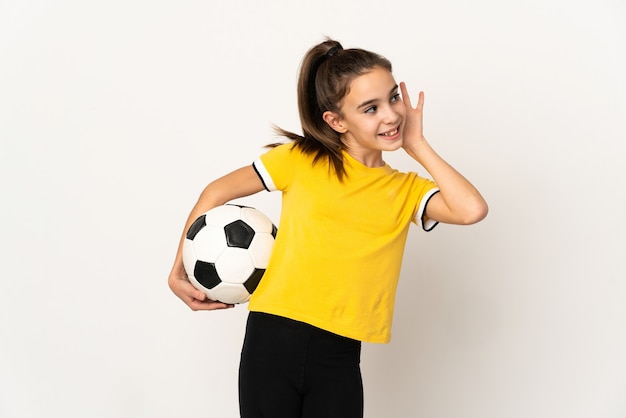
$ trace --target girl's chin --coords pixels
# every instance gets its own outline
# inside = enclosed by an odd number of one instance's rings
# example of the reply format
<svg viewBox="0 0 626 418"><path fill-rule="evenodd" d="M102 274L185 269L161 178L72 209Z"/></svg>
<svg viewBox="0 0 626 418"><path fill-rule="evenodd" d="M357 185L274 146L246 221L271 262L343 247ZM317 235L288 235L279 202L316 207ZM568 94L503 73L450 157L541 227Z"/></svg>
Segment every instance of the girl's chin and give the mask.
<svg viewBox="0 0 626 418"><path fill-rule="evenodd" d="M394 140L385 140L384 145L385 150L390 151L394 151L401 148L403 144L403 141L401 137Z"/></svg>

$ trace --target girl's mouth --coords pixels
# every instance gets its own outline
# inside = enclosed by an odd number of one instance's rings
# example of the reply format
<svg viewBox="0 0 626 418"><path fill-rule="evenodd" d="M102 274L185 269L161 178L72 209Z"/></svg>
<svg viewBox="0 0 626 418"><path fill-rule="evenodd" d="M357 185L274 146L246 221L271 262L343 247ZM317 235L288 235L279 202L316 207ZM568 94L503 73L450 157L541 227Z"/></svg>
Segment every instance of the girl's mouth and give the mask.
<svg viewBox="0 0 626 418"><path fill-rule="evenodd" d="M390 131L379 134L379 135L387 138L391 138L396 136L399 132L399 128L395 128L395 129Z"/></svg>

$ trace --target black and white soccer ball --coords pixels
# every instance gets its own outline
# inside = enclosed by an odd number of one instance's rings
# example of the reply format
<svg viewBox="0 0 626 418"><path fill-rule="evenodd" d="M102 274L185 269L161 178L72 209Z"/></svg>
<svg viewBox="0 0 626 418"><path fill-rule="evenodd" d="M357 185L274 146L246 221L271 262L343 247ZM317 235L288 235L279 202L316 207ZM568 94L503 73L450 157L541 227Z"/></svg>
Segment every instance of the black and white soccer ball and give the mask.
<svg viewBox="0 0 626 418"><path fill-rule="evenodd" d="M276 227L268 217L261 212L251 207L226 204L212 209L196 219L187 232L183 247L183 263L190 282L198 289L204 292L209 299L231 304L243 303L247 302L259 283L267 267L277 231Z"/></svg>

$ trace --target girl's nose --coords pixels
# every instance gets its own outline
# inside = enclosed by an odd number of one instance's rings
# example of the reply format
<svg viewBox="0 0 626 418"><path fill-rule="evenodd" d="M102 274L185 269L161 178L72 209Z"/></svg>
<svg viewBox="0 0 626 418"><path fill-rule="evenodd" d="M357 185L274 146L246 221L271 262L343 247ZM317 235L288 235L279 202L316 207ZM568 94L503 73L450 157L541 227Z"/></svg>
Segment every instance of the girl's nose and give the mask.
<svg viewBox="0 0 626 418"><path fill-rule="evenodd" d="M401 119L401 114L391 107L387 107L385 112L383 116L383 122L390 125L397 124Z"/></svg>

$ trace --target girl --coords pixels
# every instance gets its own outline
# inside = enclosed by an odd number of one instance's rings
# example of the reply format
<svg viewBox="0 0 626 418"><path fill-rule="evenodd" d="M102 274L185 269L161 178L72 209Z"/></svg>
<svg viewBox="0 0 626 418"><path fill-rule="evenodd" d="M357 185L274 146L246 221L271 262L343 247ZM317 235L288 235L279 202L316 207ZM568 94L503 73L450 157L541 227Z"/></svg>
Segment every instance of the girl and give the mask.
<svg viewBox="0 0 626 418"><path fill-rule="evenodd" d="M487 215L487 204L473 185L435 153L422 134L422 116L424 96L420 91L417 106L413 108L404 82L396 85L389 61L379 55L360 49L343 49L340 43L329 39L311 48L304 57L298 83L298 102L303 135L277 130L292 142L276 146L254 162L210 183L201 194L188 219L184 231L203 212L234 199L265 190L282 192L282 207L279 231L271 259L263 279L251 299L239 373L240 411L242 417L363 417L363 391L359 364L361 341L385 343L389 341L395 293L409 224L413 221L429 232L437 223L473 224ZM225 309L233 306L210 300L190 284L183 269L181 251L184 234L168 281L171 290L193 310ZM408 173L397 172L384 162L382 152L403 149L429 172L433 181Z"/></svg>

